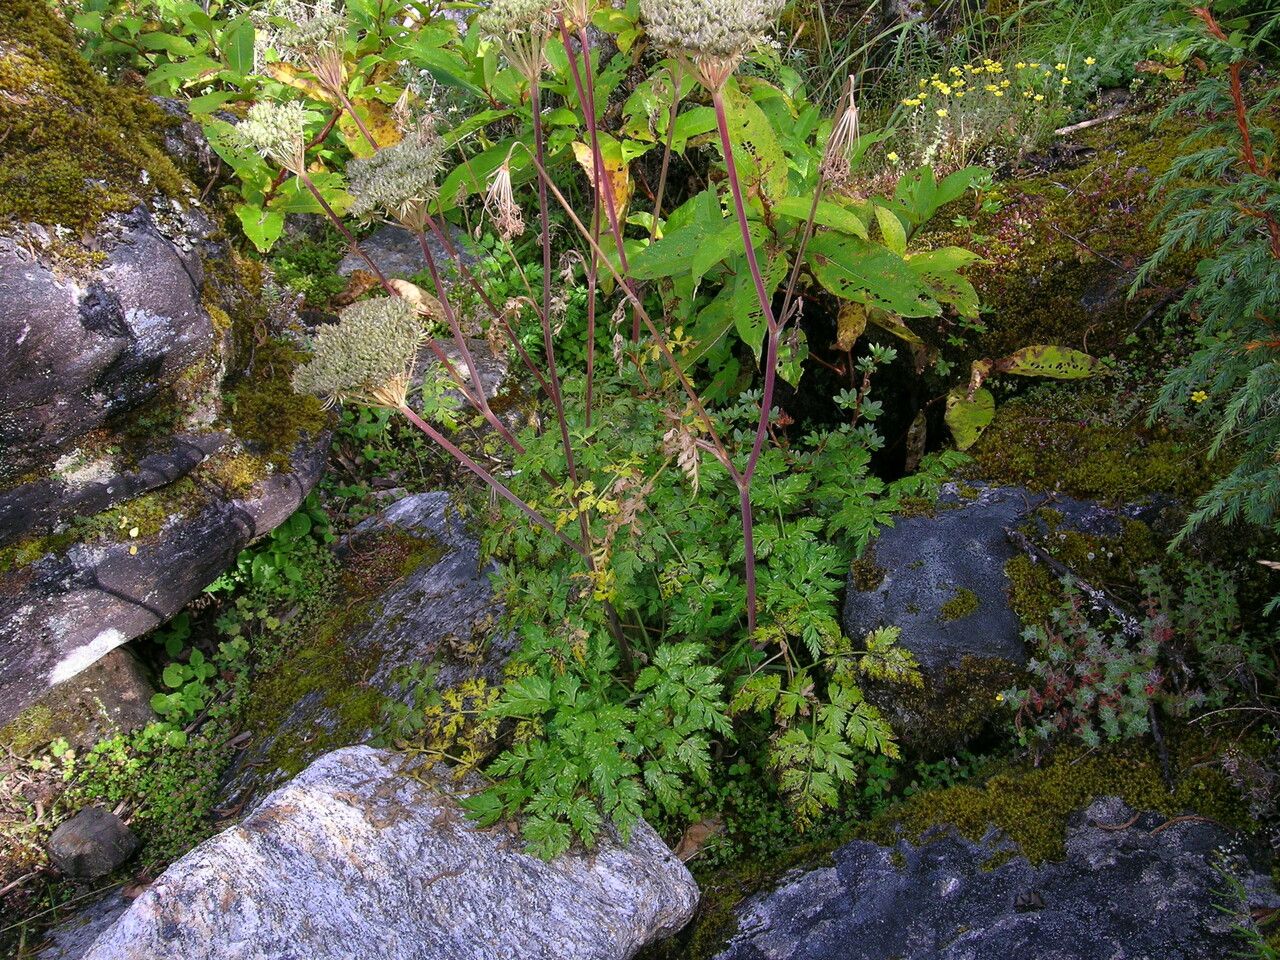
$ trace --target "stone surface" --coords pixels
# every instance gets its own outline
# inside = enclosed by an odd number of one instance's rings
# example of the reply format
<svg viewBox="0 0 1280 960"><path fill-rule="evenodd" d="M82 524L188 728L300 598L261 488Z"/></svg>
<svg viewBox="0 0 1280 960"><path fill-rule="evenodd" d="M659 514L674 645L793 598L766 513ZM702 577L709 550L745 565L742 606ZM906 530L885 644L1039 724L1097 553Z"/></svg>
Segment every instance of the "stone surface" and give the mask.
<svg viewBox="0 0 1280 960"><path fill-rule="evenodd" d="M111 651L75 677L54 687L43 697L0 730L0 749L9 748L21 755L61 737L78 751L119 733L130 733L157 719L149 703L156 690L151 678L130 649L121 647Z"/></svg>
<svg viewBox="0 0 1280 960"><path fill-rule="evenodd" d="M629 958L649 942L677 931L692 916L699 894L687 870L646 824L640 823L627 847L606 838L592 853L569 853L548 864L522 852L519 838L502 826L479 831L463 817L447 779L429 786L400 772L407 759L393 752L355 746L327 754L263 802L245 821L204 843L170 867L80 954L53 950L43 956L89 960L238 960L298 957L316 960L485 960L514 956L527 960L603 960Z"/></svg>
<svg viewBox="0 0 1280 960"><path fill-rule="evenodd" d="M113 813L101 807L87 807L57 827L50 838L49 847L50 859L61 872L69 876L81 878L94 878L107 875L128 860L139 847L138 839L124 822Z"/></svg>
<svg viewBox="0 0 1280 960"><path fill-rule="evenodd" d="M55 685L72 678L111 650L167 621L233 562L240 550L281 523L299 506L323 471L328 444L323 436L316 443L301 447L290 472L268 474L243 497L229 498L213 494L168 517L160 531L142 540L112 539L79 543L0 577L0 724L6 723Z"/></svg>
<svg viewBox="0 0 1280 960"><path fill-rule="evenodd" d="M47 465L79 437L152 398L213 347L211 318L201 305L202 262L192 248L212 233L212 225L196 210L183 218L179 236L166 235L146 206L140 206L131 213L107 218L89 245L105 256L104 263L83 276L69 274L32 255L19 237L0 238L0 363L0 481L15 478L36 467Z"/></svg>
<svg viewBox="0 0 1280 960"><path fill-rule="evenodd" d="M250 703L253 738L233 762L224 791L227 808L240 808L278 785L318 755L334 748L365 742L374 732L368 715L353 715L353 701L402 695L393 678L399 667L438 665L437 683L445 688L473 675L495 681L515 640L493 631L500 611L488 580L492 567L481 562L478 542L466 530L444 491L407 496L360 524L339 554L347 568L359 573L365 550L375 549L378 536L408 537L410 547L420 555L420 563L372 598L362 614L308 648L307 677L293 677L294 664L284 663L257 688L275 701L266 711ZM358 598L343 596L343 604L354 605ZM300 686L303 692L295 695L289 684Z"/></svg>
<svg viewBox="0 0 1280 960"><path fill-rule="evenodd" d="M893 849L859 841L836 850L833 866L789 876L777 889L748 901L739 911L739 929L718 960L990 960L1025 957L1040 960L1219 960L1236 955L1242 945L1232 928L1250 922L1248 909L1280 906L1267 871L1241 854L1239 843L1220 827L1203 821L1165 822L1160 816L1145 813L1124 829L1106 829L1129 822L1134 813L1116 798L1103 798L1090 806L1069 831L1066 862L1032 866L1010 842L991 835L976 844L948 830L918 847L903 842ZM1220 866L1242 884L1247 904L1226 890Z"/></svg>
<svg viewBox="0 0 1280 960"><path fill-rule="evenodd" d="M374 261L387 277L407 279L427 270L427 265L419 241L413 232L399 225L383 225L359 241L361 249ZM451 259L447 251L437 238L428 233L428 244L447 286L449 282ZM357 270L368 270L368 266L360 255L350 252L339 263L338 274L346 276ZM460 246L461 236L455 229L451 238L464 261L470 265L475 260Z"/></svg>
<svg viewBox="0 0 1280 960"><path fill-rule="evenodd" d="M1019 619L1010 607L1004 565L1019 552L1005 532L1022 524L1038 506L1049 505L1062 514L1065 526L1089 532L1118 532L1120 514L1097 505L1010 487L965 488L947 485L932 515L900 517L873 542L866 558L857 562L850 577L841 620L846 634L856 642L878 626L899 626L901 645L916 656L926 680L923 692L868 681L867 697L889 716L896 732L912 747L935 753L948 751L980 731L990 716L1001 711L993 695L1013 682L1028 656Z"/></svg>

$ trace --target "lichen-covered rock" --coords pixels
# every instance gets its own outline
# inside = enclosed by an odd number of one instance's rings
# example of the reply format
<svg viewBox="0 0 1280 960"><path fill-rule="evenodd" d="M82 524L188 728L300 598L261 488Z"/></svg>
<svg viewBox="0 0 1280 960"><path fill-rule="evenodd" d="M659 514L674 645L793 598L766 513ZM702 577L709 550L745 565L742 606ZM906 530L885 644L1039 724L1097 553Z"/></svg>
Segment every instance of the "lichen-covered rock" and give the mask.
<svg viewBox="0 0 1280 960"><path fill-rule="evenodd" d="M412 231L397 225L385 225L378 228L360 241L360 247L388 278L408 279L428 270L420 242ZM451 257L443 244L433 234L427 234L427 241L438 268L447 282L452 276ZM350 252L344 256L338 267L338 273L345 276L360 270L368 271L368 265L360 255ZM452 241L456 250L462 251L461 235L450 226ZM475 259L462 252L469 265Z"/></svg>
<svg viewBox="0 0 1280 960"><path fill-rule="evenodd" d="M108 875L132 856L139 847L138 839L124 822L109 810L95 806L86 808L61 824L54 830L49 843L50 859L59 870L67 875L80 878L94 878Z"/></svg>
<svg viewBox="0 0 1280 960"><path fill-rule="evenodd" d="M832 866L791 875L775 889L747 902L738 910L738 931L718 960L988 960L1005 957L1033 957L1039 960L1216 960L1233 955L1242 947L1234 928L1251 925L1250 908L1274 908L1280 903L1266 870L1244 853L1244 846L1225 829L1200 817L1170 820L1150 812L1138 816L1119 799L1103 797L1078 816L1068 832L1065 861L1034 866L994 830L976 844L947 828L916 847L904 841L891 848L860 840L835 850Z"/></svg>
<svg viewBox="0 0 1280 960"><path fill-rule="evenodd" d="M297 507L323 469L328 418L315 399L293 395L288 378L300 354L287 341L288 303L273 295L260 267L241 258L219 225L232 219L202 206L201 191L184 175L210 156L197 127L171 104L158 105L133 89L113 87L81 57L69 26L41 0L12 0L0 7L0 195L0 725L116 646L164 621L214 579L247 543L269 531Z"/></svg>
<svg viewBox="0 0 1280 960"><path fill-rule="evenodd" d="M259 677L247 710L246 727L253 735L233 764L224 791L227 808L239 808L279 785L325 751L368 741L379 722L384 698L407 695L396 684L397 671L405 667L435 665L438 686L452 686L469 677L495 681L515 639L494 630L500 610L488 581L492 566L481 561L479 543L466 530L444 491L407 496L359 525L338 552L345 568L339 610L312 635L301 639L286 658Z"/></svg>
<svg viewBox="0 0 1280 960"><path fill-rule="evenodd" d="M650 942L679 930L693 914L699 894L687 870L646 824L639 824L628 845L606 837L595 851L571 853L546 863L523 853L519 837L503 827L478 830L459 809L454 787L420 770L423 782L404 771L420 762L390 751L355 746L328 754L266 800L243 822L204 843L169 868L80 954L53 951L45 956L91 960L211 960L300 957L316 960L485 960L516 956L528 960L625 960Z"/></svg>
<svg viewBox="0 0 1280 960"><path fill-rule="evenodd" d="M899 518L875 540L867 555L853 564L842 617L845 633L856 642L878 627L895 626L901 630L899 643L917 658L926 682L922 692L899 684L867 682L867 695L888 717L905 742L927 752L946 752L980 731L990 718L1004 710L994 695L1012 684L1029 657L1022 638L1023 627L1010 602L1006 564L1020 553L1007 536L1040 506L1051 501L1069 528L1092 530L1119 528L1119 515L1094 504L1032 493L1019 487L963 487L948 484L932 512Z"/></svg>
<svg viewBox="0 0 1280 960"><path fill-rule="evenodd" d="M148 672L128 648L116 648L68 681L56 686L7 725L0 728L0 749L10 749L21 756L60 737L73 749L82 750L112 736L136 731L156 719L149 702L156 691Z"/></svg>

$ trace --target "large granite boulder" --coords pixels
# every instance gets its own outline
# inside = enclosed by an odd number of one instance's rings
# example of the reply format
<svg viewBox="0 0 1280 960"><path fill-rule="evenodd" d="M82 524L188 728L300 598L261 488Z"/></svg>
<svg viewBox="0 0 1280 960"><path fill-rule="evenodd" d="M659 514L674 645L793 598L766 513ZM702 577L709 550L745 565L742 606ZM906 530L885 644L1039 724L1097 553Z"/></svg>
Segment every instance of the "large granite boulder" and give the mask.
<svg viewBox="0 0 1280 960"><path fill-rule="evenodd" d="M1250 910L1280 906L1266 867L1242 854L1244 846L1218 825L1198 817L1167 819L1149 812L1138 816L1116 797L1095 801L1069 829L1065 861L1034 866L995 832L975 843L948 829L916 847L904 841L892 848L858 840L836 850L831 866L790 875L777 888L746 902L738 911L738 930L718 960L986 960L1021 957L1043 960L1215 960L1237 955L1243 944L1234 930L1252 925Z"/></svg>
<svg viewBox="0 0 1280 960"><path fill-rule="evenodd" d="M606 837L595 851L569 853L547 863L523 853L520 838L505 826L477 830L458 807L458 789L447 774L438 782L418 758L366 747L353 747L327 754L268 798L243 822L204 843L170 867L113 922L99 909L86 920L92 940L74 925L57 935L45 958L96 960L219 960L300 957L316 960L489 960L516 956L528 960L625 960L658 938L674 933L692 917L699 893L687 870L646 823L639 824L627 845Z"/></svg>
<svg viewBox="0 0 1280 960"><path fill-rule="evenodd" d="M446 492L434 492L407 496L360 524L337 551L344 567L341 588L341 610L256 681L245 724L252 737L234 761L224 789L225 809L240 809L285 781L321 754L340 747L367 742L374 735L385 699L411 695L397 683L402 668L433 665L435 683L444 689L471 677L495 682L516 639L495 629L500 610L489 582L492 565L481 560L479 543L466 529Z"/></svg>
<svg viewBox="0 0 1280 960"><path fill-rule="evenodd" d="M287 381L299 354L283 338L290 326L287 300L273 295L260 267L241 258L219 224L231 219L189 179L211 155L188 117L171 105L158 106L134 90L110 87L81 57L70 29L39 0L14 0L0 11L0 45L7 69L0 86L0 267L0 726L120 644L164 622L218 575L245 545L293 513L323 470L328 419L314 399L293 396Z"/></svg>

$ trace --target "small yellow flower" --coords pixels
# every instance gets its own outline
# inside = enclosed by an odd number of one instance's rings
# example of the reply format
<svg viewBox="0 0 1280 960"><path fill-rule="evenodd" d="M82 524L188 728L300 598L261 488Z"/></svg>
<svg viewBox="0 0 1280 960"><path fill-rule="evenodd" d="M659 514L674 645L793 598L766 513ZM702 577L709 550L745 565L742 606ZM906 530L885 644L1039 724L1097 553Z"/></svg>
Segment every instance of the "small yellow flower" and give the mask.
<svg viewBox="0 0 1280 960"><path fill-rule="evenodd" d="M134 545L130 545L128 553L132 556L138 554L138 547L135 543Z"/></svg>
<svg viewBox="0 0 1280 960"><path fill-rule="evenodd" d="M956 99L962 99L966 94L962 91L958 91L954 94Z"/></svg>
<svg viewBox="0 0 1280 960"><path fill-rule="evenodd" d="M937 109L935 112L938 117L943 118L948 117L948 111L945 109Z"/></svg>
<svg viewBox="0 0 1280 960"><path fill-rule="evenodd" d="M1045 98L1042 94L1036 94L1033 98L1035 102L1043 102Z"/></svg>
<svg viewBox="0 0 1280 960"><path fill-rule="evenodd" d="M1061 83L1063 86L1070 85L1072 81L1071 81L1069 77L1065 76L1061 78Z"/></svg>
<svg viewBox="0 0 1280 960"><path fill-rule="evenodd" d="M989 92L996 92L1000 89L994 84L988 84L983 88Z"/></svg>
<svg viewBox="0 0 1280 960"><path fill-rule="evenodd" d="M1000 86L1002 88L1008 88L1011 84L1009 80L1006 79L1001 81Z"/></svg>
<svg viewBox="0 0 1280 960"><path fill-rule="evenodd" d="M1042 65L1038 62L1031 62L1027 65L1033 69L1037 69Z"/></svg>
<svg viewBox="0 0 1280 960"><path fill-rule="evenodd" d="M1096 64L1096 59L1090 56L1084 59L1084 63L1089 66Z"/></svg>
<svg viewBox="0 0 1280 960"><path fill-rule="evenodd" d="M1002 97L1004 94L1002 90L996 89L993 94L996 97Z"/></svg>
<svg viewBox="0 0 1280 960"><path fill-rule="evenodd" d="M996 702L1004 702L1005 698L1002 693L996 693L995 698Z"/></svg>
<svg viewBox="0 0 1280 960"><path fill-rule="evenodd" d="M891 163L895 163L899 162L899 156L895 151L891 151L887 153L886 157Z"/></svg>
<svg viewBox="0 0 1280 960"><path fill-rule="evenodd" d="M1201 404L1208 400L1208 395L1206 391L1202 390L1197 390L1191 394L1191 400L1197 404Z"/></svg>
<svg viewBox="0 0 1280 960"><path fill-rule="evenodd" d="M1055 69L1060 72L1067 70L1067 64L1060 62L1055 65Z"/></svg>
<svg viewBox="0 0 1280 960"><path fill-rule="evenodd" d="M1026 69L1027 65L1025 62L1017 62L1014 67L1019 70L1023 70Z"/></svg>

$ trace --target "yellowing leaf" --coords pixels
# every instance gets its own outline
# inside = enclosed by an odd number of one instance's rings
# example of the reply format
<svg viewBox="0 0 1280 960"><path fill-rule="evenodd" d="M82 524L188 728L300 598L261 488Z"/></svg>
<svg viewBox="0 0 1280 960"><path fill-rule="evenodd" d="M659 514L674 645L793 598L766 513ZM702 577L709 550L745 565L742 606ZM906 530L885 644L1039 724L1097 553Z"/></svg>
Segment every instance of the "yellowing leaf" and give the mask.
<svg viewBox="0 0 1280 960"><path fill-rule="evenodd" d="M863 305L855 302L845 302L841 305L837 318L837 331L836 348L845 351L851 350L859 337L864 333L867 323L867 311Z"/></svg>
<svg viewBox="0 0 1280 960"><path fill-rule="evenodd" d="M612 188L619 220L625 219L625 211L633 191L633 185L629 173L629 168L621 156L620 151L609 151L607 142L602 142L601 149L603 166ZM595 175L593 154L589 144L576 141L571 144L575 158L586 173L590 183L595 186Z"/></svg>
<svg viewBox="0 0 1280 960"><path fill-rule="evenodd" d="M340 102L338 98L313 78L309 76L300 68L292 64L280 62L266 65L266 72L273 78L303 92L313 99L337 106Z"/></svg>
<svg viewBox="0 0 1280 960"><path fill-rule="evenodd" d="M430 318L443 318L443 310L438 299L411 282L400 279L391 279L388 284L418 312Z"/></svg>
<svg viewBox="0 0 1280 960"><path fill-rule="evenodd" d="M394 120L390 108L378 101L361 99L354 101L352 105L358 112L362 121L379 147L387 147L399 142L401 138L400 130ZM361 158L367 158L373 154L374 150L349 112L344 111L337 124L339 132L344 142L354 155Z"/></svg>
<svg viewBox="0 0 1280 960"><path fill-rule="evenodd" d="M976 389L971 400L965 387L957 387L948 393L946 401L945 420L955 440L958 450L967 450L975 443L983 431L991 422L994 416L995 404L994 396L986 388Z"/></svg>

